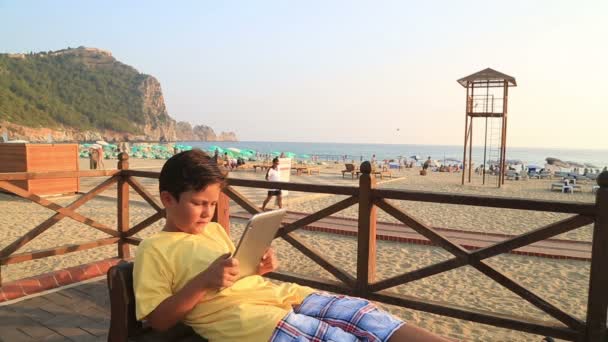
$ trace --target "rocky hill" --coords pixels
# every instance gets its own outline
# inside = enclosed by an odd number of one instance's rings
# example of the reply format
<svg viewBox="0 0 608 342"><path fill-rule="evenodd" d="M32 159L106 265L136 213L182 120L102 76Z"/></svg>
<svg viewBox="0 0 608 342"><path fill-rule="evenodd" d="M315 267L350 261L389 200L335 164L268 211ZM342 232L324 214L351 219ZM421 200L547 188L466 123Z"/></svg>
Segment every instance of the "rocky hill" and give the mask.
<svg viewBox="0 0 608 342"><path fill-rule="evenodd" d="M6 132L11 139L25 139L31 141L46 141L50 136L55 141L88 141L102 139L110 141L135 140L153 141L200 140L236 140L235 134L230 132L216 135L211 128L204 126L191 127L189 123L177 124L168 114L164 101L160 84L154 77L140 73L135 69L116 60L110 52L93 48L80 47L73 49L25 54L0 54L0 133Z"/></svg>

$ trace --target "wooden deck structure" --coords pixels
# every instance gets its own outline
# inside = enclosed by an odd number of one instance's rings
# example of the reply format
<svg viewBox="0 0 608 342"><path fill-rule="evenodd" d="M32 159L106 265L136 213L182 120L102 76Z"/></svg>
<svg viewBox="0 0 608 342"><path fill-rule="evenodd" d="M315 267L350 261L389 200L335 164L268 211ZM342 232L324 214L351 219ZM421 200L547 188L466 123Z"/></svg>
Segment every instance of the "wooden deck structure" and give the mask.
<svg viewBox="0 0 608 342"><path fill-rule="evenodd" d="M0 173L15 172L69 171L79 171L78 144L38 144L16 143L0 143ZM41 195L49 195L71 193L75 193L79 191L79 178L75 176L57 178L50 182L44 179L36 179L33 177L29 179L12 181L12 183L29 192Z"/></svg>
<svg viewBox="0 0 608 342"><path fill-rule="evenodd" d="M294 274L277 272L267 276L282 281L291 281L325 290L362 297L389 304L504 328L576 341L605 341L607 337L608 273L608 171L598 177L599 188L594 204L448 194L415 191L376 189L370 163L363 162L358 187L271 182L230 178L221 196L214 219L229 230L229 198L252 214L260 212L258 207L234 189L237 186L344 195L349 197L321 210L284 225L276 236L282 238L333 275L338 280L332 281ZM0 251L0 264L7 265L116 243L118 258L130 258L128 244L137 245L142 241L133 235L165 216L160 204L134 177L159 178L159 172L129 170L127 154L119 155L118 170L98 171L27 173L0 173L0 188L53 210L57 213ZM485 259L547 239L592 223L594 224L587 312L584 320L567 313L486 263ZM387 201L388 199L430 202L485 207L568 213L570 217L471 252L454 242L443 233L416 219L412 214L402 211ZM557 320L560 324L531 320L524 316L513 316L460 307L455 305L387 292L389 288L458 268L467 265L473 267ZM378 207L435 244L452 253L454 258L386 279L376 280L376 215ZM292 233L296 230L349 207L358 203L357 270L353 276L328 259L320 252ZM14 185L9 181L36 179L54 179L68 177L112 176L65 208ZM16 253L19 249L66 216L106 233L109 237L79 244L65 245L38 251ZM113 228L76 213L76 209L115 183L117 187L118 225ZM129 186L149 203L157 212L134 226L129 227Z"/></svg>

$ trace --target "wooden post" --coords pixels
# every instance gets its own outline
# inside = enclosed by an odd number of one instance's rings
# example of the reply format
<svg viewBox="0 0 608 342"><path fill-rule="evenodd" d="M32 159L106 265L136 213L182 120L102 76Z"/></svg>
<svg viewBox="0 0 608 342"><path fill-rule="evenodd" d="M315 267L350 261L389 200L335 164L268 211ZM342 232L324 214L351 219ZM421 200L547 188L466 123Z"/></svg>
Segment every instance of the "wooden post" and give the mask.
<svg viewBox="0 0 608 342"><path fill-rule="evenodd" d="M225 230L228 235L230 235L230 217L229 204L230 198L223 192L221 192L218 201L214 215L212 221L219 223Z"/></svg>
<svg viewBox="0 0 608 342"><path fill-rule="evenodd" d="M117 202L118 230L121 235L121 239L118 243L118 257L122 259L126 259L130 258L130 248L128 243L124 242L124 234L129 228L129 185L126 180L127 176L121 172L117 185ZM119 160L117 168L122 171L129 169L128 154L125 152L121 152L118 156L118 160Z"/></svg>
<svg viewBox="0 0 608 342"><path fill-rule="evenodd" d="M358 228L357 267L357 283L355 291L359 296L365 296L368 292L368 285L375 280L376 262L376 225L377 209L373 202L371 190L376 187L376 181L375 176L371 173L372 167L369 161L364 161L360 167L361 175L359 179L359 205Z"/></svg>
<svg viewBox="0 0 608 342"><path fill-rule="evenodd" d="M589 342L596 341L606 341L608 336L606 324L607 317L608 301L608 273L606 269L608 266L608 171L604 171L597 177L597 183L600 187L597 192L596 197L596 215L593 233L592 252L592 257L590 275L587 313L586 326L585 341Z"/></svg>
<svg viewBox="0 0 608 342"><path fill-rule="evenodd" d="M462 185L464 185L465 181L466 165L467 149L468 133L468 129L469 107L469 83L467 82L466 94L465 125L464 143L464 147L462 163Z"/></svg>
<svg viewBox="0 0 608 342"><path fill-rule="evenodd" d="M472 163L472 154L473 132L473 120L474 116L470 115L469 132L469 163L468 178L468 182L471 183ZM475 82L470 82L471 88L471 106L470 111L472 115L474 112L474 98Z"/></svg>
<svg viewBox="0 0 608 342"><path fill-rule="evenodd" d="M504 116L504 127L502 139L503 151L503 164L506 164L506 151L508 120L508 92L509 86L508 81L504 80L504 106L503 110ZM503 173L502 180L502 182L503 186L505 182L505 178L506 174L504 173Z"/></svg>
<svg viewBox="0 0 608 342"><path fill-rule="evenodd" d="M472 171L472 155L473 135L473 117L472 115L470 119L469 134L469 159L468 178L468 182L471 183Z"/></svg>

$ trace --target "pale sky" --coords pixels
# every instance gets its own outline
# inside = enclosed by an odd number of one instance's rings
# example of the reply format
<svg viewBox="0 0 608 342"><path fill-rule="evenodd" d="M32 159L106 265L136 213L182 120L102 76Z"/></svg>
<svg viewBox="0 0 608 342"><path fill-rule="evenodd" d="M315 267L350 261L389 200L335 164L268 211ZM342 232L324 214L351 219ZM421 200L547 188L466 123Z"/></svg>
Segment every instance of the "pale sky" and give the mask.
<svg viewBox="0 0 608 342"><path fill-rule="evenodd" d="M109 49L117 59L157 78L161 83L169 114L176 120L208 125L216 131L235 131L240 140L257 141L334 142L462 145L464 131L465 90L455 80L488 67L515 77L519 86L510 89L508 136L508 146L591 148L607 149L608 105L608 1L404 1L47 1L0 1L0 52L35 52L82 46Z"/></svg>

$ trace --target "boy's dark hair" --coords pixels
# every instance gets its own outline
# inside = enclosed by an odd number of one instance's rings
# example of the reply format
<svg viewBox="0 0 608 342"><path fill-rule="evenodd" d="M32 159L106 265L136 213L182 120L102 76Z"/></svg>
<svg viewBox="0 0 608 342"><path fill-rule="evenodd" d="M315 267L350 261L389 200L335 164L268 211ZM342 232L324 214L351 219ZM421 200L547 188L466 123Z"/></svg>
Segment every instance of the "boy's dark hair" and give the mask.
<svg viewBox="0 0 608 342"><path fill-rule="evenodd" d="M215 160L210 157L200 149L194 149L176 154L169 159L167 161L162 168L159 179L159 192L167 191L179 202L181 193L192 190L197 191L203 190L208 186L212 184L218 184L222 187L225 185L226 175L218 166Z"/></svg>
<svg viewBox="0 0 608 342"><path fill-rule="evenodd" d="M279 162L279 158L278 157L274 157L276 158L273 158L272 162L275 163L275 162L278 163Z"/></svg>

